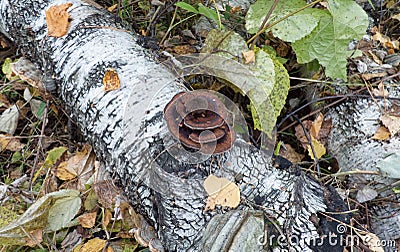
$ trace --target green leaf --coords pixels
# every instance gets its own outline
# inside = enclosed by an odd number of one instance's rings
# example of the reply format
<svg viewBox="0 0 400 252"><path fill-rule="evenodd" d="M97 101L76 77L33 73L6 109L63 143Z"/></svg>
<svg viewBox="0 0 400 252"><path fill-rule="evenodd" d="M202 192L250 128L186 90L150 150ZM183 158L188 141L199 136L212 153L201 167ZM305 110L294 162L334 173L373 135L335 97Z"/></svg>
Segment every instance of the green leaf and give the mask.
<svg viewBox="0 0 400 252"><path fill-rule="evenodd" d="M29 233L34 230L41 229L45 229L50 226L58 228L63 226L67 222L57 223L53 222L53 217L65 220L69 219L75 215L80 207L80 203L79 191L75 190L61 190L49 193L39 199L33 204L19 217L5 226L0 227L0 244L5 245L26 245L26 239L30 238Z"/></svg>
<svg viewBox="0 0 400 252"><path fill-rule="evenodd" d="M42 168L51 168L54 164L68 149L65 147L57 147L49 151L46 158Z"/></svg>
<svg viewBox="0 0 400 252"><path fill-rule="evenodd" d="M8 80L11 81L19 79L19 77L12 74L11 65L11 64L19 60L17 59L13 61L11 58L6 58L2 66L2 71L5 75Z"/></svg>
<svg viewBox="0 0 400 252"><path fill-rule="evenodd" d="M302 38L310 33L318 25L318 20L314 18L312 14L313 10L309 9L305 9L284 19L284 20L267 30L265 32L271 31L277 37L288 42L292 42ZM246 15L246 29L251 33L256 33L260 27L266 15L272 6L274 1L272 0L259 0L252 5L251 5ZM272 23L283 18L287 15L296 11L306 5L304 1L300 0L295 0L291 1L279 1L276 7L270 17L267 23Z"/></svg>
<svg viewBox="0 0 400 252"><path fill-rule="evenodd" d="M359 39L364 35L368 25L368 16L355 2L347 0L330 0L328 3L328 8L330 12L322 10L314 10L313 16L319 17L319 22L316 28L307 36L291 44L296 54L299 63L307 63L317 59L320 64L326 68L326 76L333 78L341 78L347 81L346 63L347 65L347 53L348 43L354 39Z"/></svg>
<svg viewBox="0 0 400 252"><path fill-rule="evenodd" d="M276 121L285 102L289 87L289 77L286 70L275 55L274 51L270 52L271 48L267 48L264 50L259 49L255 50L256 62L251 64L236 66L234 63L230 64L227 61L219 65L215 63L215 67L221 68L224 72L224 79L234 85L230 86L236 91L247 95L251 101L250 108L255 127L270 136L275 125ZM228 58L243 58L242 53L249 50L243 38L239 35L233 32L213 30L208 34L203 51L209 53L216 49L221 50L218 54Z"/></svg>
<svg viewBox="0 0 400 252"><path fill-rule="evenodd" d="M16 163L21 160L22 160L23 156L22 156L21 152L17 151L13 153L11 161L12 163Z"/></svg>
<svg viewBox="0 0 400 252"><path fill-rule="evenodd" d="M81 208L81 200L79 195L79 191L75 190L63 190L64 192L63 197L58 198L50 208L48 215L48 225L47 229L50 231L56 231L71 225L71 221Z"/></svg>
<svg viewBox="0 0 400 252"><path fill-rule="evenodd" d="M214 21L218 24L219 22L218 15L216 11L205 6L200 3L199 2L198 9L199 13L210 19Z"/></svg>
<svg viewBox="0 0 400 252"><path fill-rule="evenodd" d="M190 12L198 14L199 12L195 7L187 3L183 2L177 2L175 5L178 7Z"/></svg>

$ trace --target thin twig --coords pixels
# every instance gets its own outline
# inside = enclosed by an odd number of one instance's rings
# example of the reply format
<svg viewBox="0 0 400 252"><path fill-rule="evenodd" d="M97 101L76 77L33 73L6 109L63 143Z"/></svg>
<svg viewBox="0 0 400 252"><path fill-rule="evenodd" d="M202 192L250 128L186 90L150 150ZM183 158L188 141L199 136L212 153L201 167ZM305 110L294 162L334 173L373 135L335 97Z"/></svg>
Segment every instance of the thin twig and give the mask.
<svg viewBox="0 0 400 252"><path fill-rule="evenodd" d="M258 32L245 43L249 44L250 43L260 35L268 29L277 24L281 22L291 16L301 11L318 3L322 1L323 0L317 0L313 2L302 7L297 10L290 13L286 15L280 19L270 24L266 25L263 29Z"/></svg>
<svg viewBox="0 0 400 252"><path fill-rule="evenodd" d="M258 31L259 32L263 29L266 24L272 13L276 7L279 1L280 0L274 0L273 4L272 5L264 19ZM257 41L258 37L255 39L254 39L250 47L250 49L253 49L255 44Z"/></svg>

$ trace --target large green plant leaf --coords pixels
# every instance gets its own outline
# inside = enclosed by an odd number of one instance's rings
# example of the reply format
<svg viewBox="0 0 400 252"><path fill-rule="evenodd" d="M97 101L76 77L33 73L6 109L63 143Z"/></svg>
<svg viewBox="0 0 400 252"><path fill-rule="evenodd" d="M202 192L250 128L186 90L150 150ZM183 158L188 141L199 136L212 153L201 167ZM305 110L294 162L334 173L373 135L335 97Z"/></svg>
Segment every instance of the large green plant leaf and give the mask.
<svg viewBox="0 0 400 252"><path fill-rule="evenodd" d="M307 63L317 59L320 64L326 68L326 76L333 78L338 78L347 79L346 68L348 51L347 51L348 43L354 39L359 39L364 35L368 25L368 16L358 4L352 0L328 0L328 9L324 10L313 8L309 8L301 11L289 17L271 28L274 35L286 41L291 42L299 63ZM246 16L246 28L252 33L256 33L262 22L272 5L273 0L259 0L251 6ZM299 0L292 1L279 1L269 20L269 23L276 21L288 14L305 6L305 1Z"/></svg>
<svg viewBox="0 0 400 252"><path fill-rule="evenodd" d="M232 88L248 96L251 102L250 107L255 127L256 128L270 135L275 125L276 121L285 102L289 87L289 77L286 70L274 55L258 48L255 52L255 63L245 64L240 64L241 68L240 71L234 63L228 64L226 62L224 67L225 74L229 73L225 79L232 83ZM221 56L232 58L242 58L242 53L249 50L243 38L239 35L233 32L226 31L212 30L207 37L203 52L219 51ZM219 68L222 66L214 66ZM244 76L246 79L242 80Z"/></svg>
<svg viewBox="0 0 400 252"><path fill-rule="evenodd" d="M330 0L328 3L328 11L318 10L314 10L314 16L319 17L319 21L318 26L314 29L312 33L300 40L293 42L292 46L296 54L299 63L306 63L311 61L317 59L320 64L326 68L326 76L333 78L340 78L347 80L346 66L347 62L347 50L349 41L353 39L359 39L364 35L368 25L368 16L355 2L347 0Z"/></svg>
<svg viewBox="0 0 400 252"><path fill-rule="evenodd" d="M318 20L314 18L310 9L306 9L289 17L272 27L268 31L272 31L275 36L280 38L285 41L292 42L302 38L310 33L318 25ZM274 0L258 0L257 2L250 6L249 10L246 15L246 29L251 33L256 33L260 27L266 15L272 6ZM268 21L270 24L281 19L287 15L305 6L305 1L301 0L295 0L291 1L279 1Z"/></svg>

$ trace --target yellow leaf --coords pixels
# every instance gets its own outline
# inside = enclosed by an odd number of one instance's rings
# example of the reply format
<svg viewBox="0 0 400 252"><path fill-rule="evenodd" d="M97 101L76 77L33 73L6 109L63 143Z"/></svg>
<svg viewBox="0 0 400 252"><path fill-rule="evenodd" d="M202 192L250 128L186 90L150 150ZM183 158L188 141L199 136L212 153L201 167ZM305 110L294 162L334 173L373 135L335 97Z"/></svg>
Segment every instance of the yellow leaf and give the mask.
<svg viewBox="0 0 400 252"><path fill-rule="evenodd" d="M65 35L68 31L69 23L69 14L67 11L68 8L72 6L72 3L66 3L64 4L51 6L46 12L46 21L48 29L48 35L54 37L61 37Z"/></svg>
<svg viewBox="0 0 400 252"><path fill-rule="evenodd" d="M372 138L372 139L384 141L388 139L390 136L390 134L389 130L385 127L384 126L380 126Z"/></svg>
<svg viewBox="0 0 400 252"><path fill-rule="evenodd" d="M111 6L106 9L110 12L113 12L118 6L118 4L115 4Z"/></svg>
<svg viewBox="0 0 400 252"><path fill-rule="evenodd" d="M240 191L238 186L232 182L225 178L221 178L211 175L204 181L204 187L207 193L208 193L208 197L206 205L205 210L213 210L217 204L218 205L225 206L234 208L238 206L240 202Z"/></svg>
<svg viewBox="0 0 400 252"><path fill-rule="evenodd" d="M322 144L317 140L312 137L312 145L314 149L315 153L316 154L318 159L322 157L326 152L326 150L323 144ZM311 146L309 144L308 146L308 151L309 155L313 160L314 158L314 157Z"/></svg>
<svg viewBox="0 0 400 252"><path fill-rule="evenodd" d="M109 91L116 90L120 88L120 82L119 77L115 69L109 68L108 68L105 73L103 79L104 91Z"/></svg>
<svg viewBox="0 0 400 252"><path fill-rule="evenodd" d="M103 240L99 238L95 238L90 240L83 245L79 251L80 252L98 252L102 251L104 247L106 244L106 240Z"/></svg>

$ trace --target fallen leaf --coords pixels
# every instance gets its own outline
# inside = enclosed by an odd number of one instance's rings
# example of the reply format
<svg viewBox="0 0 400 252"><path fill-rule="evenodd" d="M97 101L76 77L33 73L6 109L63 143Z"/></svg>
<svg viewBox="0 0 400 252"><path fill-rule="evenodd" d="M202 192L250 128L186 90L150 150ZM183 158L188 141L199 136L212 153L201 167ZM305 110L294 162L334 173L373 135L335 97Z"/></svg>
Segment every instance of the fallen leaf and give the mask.
<svg viewBox="0 0 400 252"><path fill-rule="evenodd" d="M380 126L372 138L372 139L377 140L384 141L388 139L389 139L390 135L390 134L389 130L385 127L384 126Z"/></svg>
<svg viewBox="0 0 400 252"><path fill-rule="evenodd" d="M66 181L71 180L77 177L77 181L76 181L67 188L72 189L76 189L81 190L85 189L85 185L90 177L92 176L94 172L95 160L95 156L90 145L86 144L83 147L81 151L76 152L66 160L62 162L58 165L57 169L54 170L54 174L60 179Z"/></svg>
<svg viewBox="0 0 400 252"><path fill-rule="evenodd" d="M72 3L66 3L64 4L51 6L47 11L46 9L46 21L48 29L48 35L54 37L61 37L65 35L68 31L69 23L69 14L67 11L68 8L72 6Z"/></svg>
<svg viewBox="0 0 400 252"><path fill-rule="evenodd" d="M86 213L79 217L78 218L78 222L82 227L87 228L92 228L95 224L96 219L97 215L96 211L91 213Z"/></svg>
<svg viewBox="0 0 400 252"><path fill-rule="evenodd" d="M84 208L85 210L90 211L94 209L97 206L98 202L98 198L94 190L90 190L90 191L86 198L85 197Z"/></svg>
<svg viewBox="0 0 400 252"><path fill-rule="evenodd" d="M115 187L114 183L110 180L102 180L102 181L94 183L93 186L94 191L95 191L98 198L98 201L103 207L108 208L112 208L117 196L120 195L119 189Z"/></svg>
<svg viewBox="0 0 400 252"><path fill-rule="evenodd" d="M108 209L106 209L103 216L102 221L103 226L106 227L107 227L110 222L112 219L112 212Z"/></svg>
<svg viewBox="0 0 400 252"><path fill-rule="evenodd" d="M356 197L356 198L359 203L363 203L367 201L369 201L377 197L378 194L377 191L368 186L364 186L361 190L358 190Z"/></svg>
<svg viewBox="0 0 400 252"><path fill-rule="evenodd" d="M79 192L72 190L61 190L55 192L49 193L39 199L33 204L18 218L5 226L0 227L0 244L15 245L24 245L27 237L27 232L29 232L40 229L47 229L48 225L51 225L52 221L51 215L60 219L65 218L65 215L70 216L76 214L80 207L74 209L71 204L63 205L59 212L53 207L60 201L73 198L80 201Z"/></svg>
<svg viewBox="0 0 400 252"><path fill-rule="evenodd" d="M390 115L385 114L380 117L380 119L384 125L388 128L392 137L400 130L400 117L396 116Z"/></svg>
<svg viewBox="0 0 400 252"><path fill-rule="evenodd" d="M43 233L43 229L37 229L32 231L31 230L29 238L26 241L26 245L32 247L34 247L40 244L43 240L42 233Z"/></svg>
<svg viewBox="0 0 400 252"><path fill-rule="evenodd" d="M0 107L4 107L7 108L11 107L11 105L9 101L7 96L3 94L0 94Z"/></svg>
<svg viewBox="0 0 400 252"><path fill-rule="evenodd" d="M290 145L289 144L285 144L285 148L280 148L279 153L279 155L287 159L293 163L297 163L301 162L305 155L297 153L294 148Z"/></svg>
<svg viewBox="0 0 400 252"><path fill-rule="evenodd" d="M400 154L398 153L393 153L380 160L376 165L380 170L383 174L385 176L390 177L388 178L400 179L400 171L399 167L400 159Z"/></svg>
<svg viewBox="0 0 400 252"><path fill-rule="evenodd" d="M380 33L381 32L376 31L375 35L372 36L372 38L376 41L380 42L385 48L395 49L398 50L399 48L399 41L397 40L391 40L390 37L387 36Z"/></svg>
<svg viewBox="0 0 400 252"><path fill-rule="evenodd" d="M388 75L389 74L385 71L381 72L373 73L367 73L361 74L361 77L365 80L370 80L374 78L380 78Z"/></svg>
<svg viewBox="0 0 400 252"><path fill-rule="evenodd" d="M383 82L380 82L379 86L378 84L378 89L375 89L374 87L373 92L374 96L378 96L385 97L389 96L389 92L384 88L384 86Z"/></svg>
<svg viewBox="0 0 400 252"><path fill-rule="evenodd" d="M188 45L177 45L179 46L174 46L173 49L176 53L180 55L196 53L196 49L192 46Z"/></svg>
<svg viewBox="0 0 400 252"><path fill-rule="evenodd" d="M120 80L118 74L115 69L111 68L107 68L103 78L103 84L104 90L105 92L119 89L120 87Z"/></svg>
<svg viewBox="0 0 400 252"><path fill-rule="evenodd" d="M65 196L62 198L56 200L51 206L48 213L47 220L48 224L47 225L47 229L51 231L57 231L66 227L70 227L73 223L72 220L79 211L81 207L82 202L81 200L79 191L75 190L61 190L57 192L61 192L64 191Z"/></svg>
<svg viewBox="0 0 400 252"><path fill-rule="evenodd" d="M106 240L103 240L99 238L94 238L88 241L80 248L79 252L98 252L102 251L106 244Z"/></svg>
<svg viewBox="0 0 400 252"><path fill-rule="evenodd" d="M24 144L19 141L20 140L9 135L0 134L0 151L9 150L13 152L20 151L25 147L25 144Z"/></svg>
<svg viewBox="0 0 400 252"><path fill-rule="evenodd" d="M13 106L5 110L0 116L0 132L3 132L13 135L17 127L19 115L19 111L17 106L15 105L13 105Z"/></svg>
<svg viewBox="0 0 400 252"><path fill-rule="evenodd" d="M203 185L205 189L208 194L208 197L206 205L205 210L213 210L217 204L218 205L225 206L234 208L238 206L240 202L240 191L238 186L232 182L225 178L220 178L213 175L209 175L205 181Z"/></svg>
<svg viewBox="0 0 400 252"><path fill-rule="evenodd" d="M369 249L373 252L383 252L385 251L382 246L382 244L386 244L380 240L378 236L372 233L365 231L358 231L360 232L356 232Z"/></svg>
<svg viewBox="0 0 400 252"><path fill-rule="evenodd" d="M244 52L242 54L245 60L245 64L254 63L255 61L255 52L252 50Z"/></svg>
<svg viewBox="0 0 400 252"><path fill-rule="evenodd" d="M326 150L323 144L321 144L316 138L315 140L312 136L312 145L315 152L316 156L317 159L321 158L325 153L326 155ZM314 154L313 154L311 146L308 146L307 151L308 149L308 153L312 160L313 158L314 160Z"/></svg>
<svg viewBox="0 0 400 252"><path fill-rule="evenodd" d="M118 4L115 4L111 6L106 9L110 12L113 12L118 6Z"/></svg>
<svg viewBox="0 0 400 252"><path fill-rule="evenodd" d="M324 117L322 113L319 113L317 117L312 123L310 131L310 135L316 139L320 139L318 137L324 118Z"/></svg>

